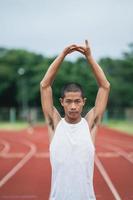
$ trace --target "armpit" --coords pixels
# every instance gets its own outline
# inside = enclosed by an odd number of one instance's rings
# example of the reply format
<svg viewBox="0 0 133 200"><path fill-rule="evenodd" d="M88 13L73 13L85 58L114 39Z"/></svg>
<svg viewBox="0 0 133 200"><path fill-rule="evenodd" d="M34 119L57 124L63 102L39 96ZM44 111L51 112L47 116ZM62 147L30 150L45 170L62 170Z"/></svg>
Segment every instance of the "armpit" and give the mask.
<svg viewBox="0 0 133 200"><path fill-rule="evenodd" d="M100 121L100 117L97 116L94 120L92 125L91 128L92 129L96 126L98 126L99 125L101 120Z"/></svg>
<svg viewBox="0 0 133 200"><path fill-rule="evenodd" d="M52 129L53 131L54 129L54 125L53 120L50 116L48 119L48 124Z"/></svg>

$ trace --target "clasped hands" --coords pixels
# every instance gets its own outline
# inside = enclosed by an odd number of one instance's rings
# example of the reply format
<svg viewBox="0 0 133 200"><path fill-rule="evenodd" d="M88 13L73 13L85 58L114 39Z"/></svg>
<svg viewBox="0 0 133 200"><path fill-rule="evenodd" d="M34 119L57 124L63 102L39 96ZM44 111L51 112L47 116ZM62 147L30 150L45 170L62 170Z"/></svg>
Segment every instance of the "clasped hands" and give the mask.
<svg viewBox="0 0 133 200"><path fill-rule="evenodd" d="M63 52L64 56L66 56L66 55L71 53L75 51L77 51L81 53L87 57L91 56L91 52L89 44L87 40L85 40L85 46L79 46L74 44L69 46L65 48Z"/></svg>

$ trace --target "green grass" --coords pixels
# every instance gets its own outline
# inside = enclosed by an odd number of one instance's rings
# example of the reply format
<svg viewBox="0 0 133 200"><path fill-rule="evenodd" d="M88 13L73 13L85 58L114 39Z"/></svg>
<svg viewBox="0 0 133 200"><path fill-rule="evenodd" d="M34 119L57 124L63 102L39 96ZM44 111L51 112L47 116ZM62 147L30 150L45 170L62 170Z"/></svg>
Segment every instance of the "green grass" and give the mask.
<svg viewBox="0 0 133 200"><path fill-rule="evenodd" d="M9 130L21 130L26 128L30 126L29 125L27 122L17 122L13 123L7 122L0 122L0 129ZM44 122L38 122L37 125L44 125Z"/></svg>
<svg viewBox="0 0 133 200"><path fill-rule="evenodd" d="M105 125L111 128L122 131L123 132L125 132L129 134L133 135L133 123L130 122L125 120L110 120L107 122L102 124ZM9 130L19 130L27 128L29 126L27 122L17 122L13 123L5 122L0 122L0 129ZM44 125L44 121L42 122L38 122L37 125Z"/></svg>
<svg viewBox="0 0 133 200"><path fill-rule="evenodd" d="M122 131L123 132L125 132L131 135L133 135L133 123L131 121L121 120L109 120L105 125L111 128Z"/></svg>
<svg viewBox="0 0 133 200"><path fill-rule="evenodd" d="M24 122L17 122L13 123L5 122L0 122L0 129L9 130L20 130L28 127L28 123Z"/></svg>

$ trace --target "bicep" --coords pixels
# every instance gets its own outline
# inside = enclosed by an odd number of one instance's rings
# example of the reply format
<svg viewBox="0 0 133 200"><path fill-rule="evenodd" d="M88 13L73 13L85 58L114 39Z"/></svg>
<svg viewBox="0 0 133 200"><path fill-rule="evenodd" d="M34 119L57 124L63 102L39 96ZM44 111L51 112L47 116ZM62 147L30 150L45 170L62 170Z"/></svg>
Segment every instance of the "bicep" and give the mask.
<svg viewBox="0 0 133 200"><path fill-rule="evenodd" d="M41 85L40 87L41 97L41 101L43 112L46 118L52 118L53 114L53 100L52 93L52 89L51 87L43 88Z"/></svg>
<svg viewBox="0 0 133 200"><path fill-rule="evenodd" d="M95 143L95 139L98 129L99 126L101 121L101 118L97 116L95 116L95 107L93 107L87 114L85 117L86 121L87 120L89 127L93 143Z"/></svg>
<svg viewBox="0 0 133 200"><path fill-rule="evenodd" d="M91 132L93 128L99 125L101 121L101 117L99 116L100 117L96 116L95 111L95 107L93 107L87 114L85 117L85 118L87 121L89 125L90 130Z"/></svg>
<svg viewBox="0 0 133 200"><path fill-rule="evenodd" d="M58 123L61 118L61 117L57 110L54 106L53 104L52 89L51 87L43 88L41 86L41 101L43 112L45 116L46 121L49 127L53 130L54 130Z"/></svg>
<svg viewBox="0 0 133 200"><path fill-rule="evenodd" d="M96 99L95 104L95 106L87 113L86 117L85 117L89 124L90 129L92 130L95 127L93 126L98 126L100 123L102 119L104 111L105 111L108 99L109 91L109 89L99 88Z"/></svg>
<svg viewBox="0 0 133 200"><path fill-rule="evenodd" d="M94 109L94 113L95 117L102 117L107 105L109 93L110 89L108 88L104 88L100 87L98 91L95 103Z"/></svg>

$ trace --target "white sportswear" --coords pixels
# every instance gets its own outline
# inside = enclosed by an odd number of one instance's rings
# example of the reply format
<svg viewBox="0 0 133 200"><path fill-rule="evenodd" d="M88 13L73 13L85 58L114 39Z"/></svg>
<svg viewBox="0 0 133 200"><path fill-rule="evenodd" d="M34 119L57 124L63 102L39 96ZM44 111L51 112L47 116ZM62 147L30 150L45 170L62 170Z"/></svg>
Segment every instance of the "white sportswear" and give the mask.
<svg viewBox="0 0 133 200"><path fill-rule="evenodd" d="M67 122L63 117L58 124L55 131L49 150L50 150L50 159L52 171L51 185L50 200L96 200L93 187L93 181L94 161L95 149L91 137L89 127L87 121L83 118L81 118L81 121L75 124L71 124Z"/></svg>

